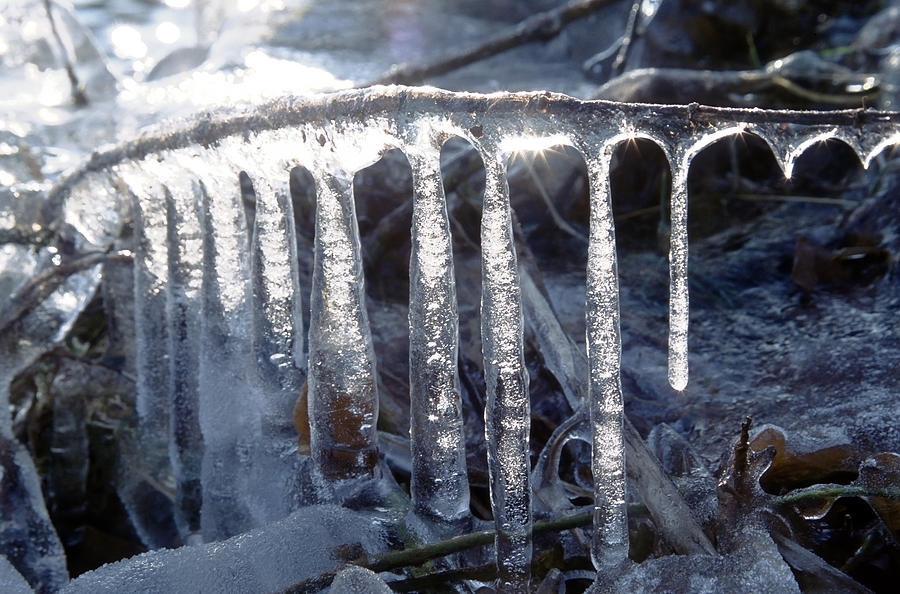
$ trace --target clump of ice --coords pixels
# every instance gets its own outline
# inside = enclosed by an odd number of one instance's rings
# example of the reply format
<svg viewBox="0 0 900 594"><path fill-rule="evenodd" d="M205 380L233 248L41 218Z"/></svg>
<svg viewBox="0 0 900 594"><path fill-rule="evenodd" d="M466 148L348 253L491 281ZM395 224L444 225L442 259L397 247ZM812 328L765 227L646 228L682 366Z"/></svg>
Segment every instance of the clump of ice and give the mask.
<svg viewBox="0 0 900 594"><path fill-rule="evenodd" d="M332 505L320 505L303 508L280 521L221 542L152 551L132 558L107 565L77 577L61 590L62 594L92 594L130 592L187 592L200 593L281 591L303 580L315 577L336 567L341 562L334 552L338 546L359 544L370 555L386 550L385 530L373 516Z"/></svg>
<svg viewBox="0 0 900 594"><path fill-rule="evenodd" d="M0 555L0 590L6 594L33 594L33 590L18 571L9 562L5 556Z"/></svg>
<svg viewBox="0 0 900 594"><path fill-rule="evenodd" d="M647 561L634 566L613 583L603 583L604 576L600 576L587 592L591 594L610 592L692 594L717 594L723 592L761 592L800 593L799 588L788 565L781 556L770 536L762 529L749 528L737 537L734 552L724 556L691 555L687 556L673 555Z"/></svg>
<svg viewBox="0 0 900 594"><path fill-rule="evenodd" d="M333 581L328 594L390 594L392 591L384 581L375 573L365 568L351 565L339 572Z"/></svg>

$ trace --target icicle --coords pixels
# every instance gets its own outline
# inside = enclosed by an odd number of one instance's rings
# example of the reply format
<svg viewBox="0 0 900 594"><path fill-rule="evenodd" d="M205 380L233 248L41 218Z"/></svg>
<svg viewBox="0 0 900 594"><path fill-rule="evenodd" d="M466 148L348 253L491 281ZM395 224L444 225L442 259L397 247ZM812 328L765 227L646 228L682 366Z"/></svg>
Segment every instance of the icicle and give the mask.
<svg viewBox="0 0 900 594"><path fill-rule="evenodd" d="M529 450L530 410L527 374L524 365L523 318L517 270L517 260L512 231L508 187L504 165L492 154L483 152L486 175L481 232L482 260L482 338L487 398L485 412L486 436L493 511L497 533L496 548L499 578L498 587L505 592L528 592L532 552L531 545L531 504Z"/></svg>
<svg viewBox="0 0 900 594"><path fill-rule="evenodd" d="M410 330L410 431L412 454L411 492L413 511L421 517L431 518L449 524L457 523L469 515L469 490L466 472L465 443L457 370L458 338L458 321L451 237L440 168L440 145L435 140L419 152L409 151L408 158L412 169L414 190L410 268L409 324Z"/></svg>
<svg viewBox="0 0 900 594"><path fill-rule="evenodd" d="M670 248L669 255L670 277L669 332L668 377L671 386L676 390L684 390L688 381L688 330L689 322L688 265L687 198L687 181L690 162L689 158L672 160L673 168L672 191L670 213Z"/></svg>
<svg viewBox="0 0 900 594"><path fill-rule="evenodd" d="M331 481L375 475L377 460L376 422L378 411L374 353L366 308L359 237L352 188L352 175L345 171L328 171L320 165L311 171L317 187L317 197L314 270L312 275L308 392L311 451L316 468L323 477Z"/></svg>
<svg viewBox="0 0 900 594"><path fill-rule="evenodd" d="M592 562L597 570L608 575L627 560L629 542L625 502L625 470L623 426L624 411L620 379L621 346L617 265L614 224L611 203L609 172L613 145L608 145L600 158L587 161L590 187L590 234L587 273L586 316L587 346L590 370L588 406L592 431L592 470L594 485L593 535L591 545Z"/></svg>
<svg viewBox="0 0 900 594"><path fill-rule="evenodd" d="M169 434L169 450L176 487L176 520L182 539L189 539L191 535L199 534L202 499L201 477L203 452L203 441L199 421L199 399L198 354L200 350L202 247L196 189L189 178L172 176L167 181L166 201L168 228L167 242L169 282L167 288L167 305L170 419Z"/></svg>
<svg viewBox="0 0 900 594"><path fill-rule="evenodd" d="M159 182L148 180L137 167L133 171L123 169L120 173L125 183L132 191L135 234L134 284L135 288L135 353L137 377L137 394L136 407L142 432L165 440L169 416L168 387L168 366L158 364L166 360L167 330L166 323L166 300L165 289L168 279L167 226L165 192Z"/></svg>
<svg viewBox="0 0 900 594"><path fill-rule="evenodd" d="M250 396L260 411L260 425L257 429L258 441L251 470L256 482L271 482L268 486L249 493L255 523L263 524L282 518L295 509L300 499L299 479L301 459L297 454L297 435L292 423L293 409L306 378L303 354L303 326L293 209L288 186L289 170L285 168L267 175L251 175L256 199L253 236L251 241L252 335L252 357L256 368L255 387ZM284 180L274 188L270 180Z"/></svg>
<svg viewBox="0 0 900 594"><path fill-rule="evenodd" d="M253 307L253 347L260 381L272 395L263 402L265 416L271 417L268 422L290 426L293 407L305 379L303 354L302 317L302 298L300 290L293 209L288 186L289 170L282 172L283 181L276 189L264 176L251 176L256 199L255 220L252 243L251 276Z"/></svg>
<svg viewBox="0 0 900 594"><path fill-rule="evenodd" d="M205 540L216 540L242 532L253 526L244 496L249 490L253 428L259 424L256 412L247 406L248 381L246 376L249 353L249 304L247 296L248 277L245 223L240 198L238 171L220 163L227 162L222 155L217 166L196 164L195 171L199 179L203 249L201 348L199 359L199 395L200 421L205 447L202 469L203 498L202 530Z"/></svg>
<svg viewBox="0 0 900 594"><path fill-rule="evenodd" d="M138 415L138 429L135 443L125 442L122 456L127 465L138 469L121 473L117 487L123 503L143 543L149 547L171 546L175 529L170 515L163 521L149 520L144 512L149 500L143 475L161 479L170 475L169 436L170 404L169 400L168 325L166 321L168 269L167 217L165 191L158 179L147 176L141 169L141 164L120 168L118 172L126 186L131 189L135 232L134 290L136 397L136 408ZM168 515L169 509L161 514Z"/></svg>

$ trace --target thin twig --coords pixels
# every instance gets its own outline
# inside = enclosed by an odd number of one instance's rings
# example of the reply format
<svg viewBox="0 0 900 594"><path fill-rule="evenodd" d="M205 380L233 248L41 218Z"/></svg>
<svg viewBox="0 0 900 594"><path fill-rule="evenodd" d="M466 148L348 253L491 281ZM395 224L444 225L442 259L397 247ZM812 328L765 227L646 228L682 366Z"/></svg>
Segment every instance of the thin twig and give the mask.
<svg viewBox="0 0 900 594"><path fill-rule="evenodd" d="M551 39L560 33L566 25L582 18L607 5L612 4L613 0L572 0L563 6L536 14L475 47L455 53L432 62L423 64L415 64L407 63L394 66L386 74L365 86L376 84L418 84L428 78L444 74L519 46L538 41L545 41Z"/></svg>
<svg viewBox="0 0 900 594"><path fill-rule="evenodd" d="M492 544L497 536L494 530L489 530L464 535L415 548L388 552L370 559L357 559L352 564L362 566L376 573L420 565L432 560L469 549ZM549 532L557 532L590 525L592 520L592 513L586 512L552 520L535 522L532 529L534 535ZM340 569L336 569L302 581L284 590L282 594L313 592L328 586Z"/></svg>
<svg viewBox="0 0 900 594"><path fill-rule="evenodd" d="M133 262L133 256L128 252L104 253L87 254L59 265L46 268L39 273L12 297L7 305L0 314L0 337L8 331L17 323L37 307L58 288L72 275L102 263L115 261L129 263Z"/></svg>
<svg viewBox="0 0 900 594"><path fill-rule="evenodd" d="M843 497L876 497L900 501L900 488L875 488L852 486L836 486L810 489L806 489L774 498L776 504L787 505Z"/></svg>
<svg viewBox="0 0 900 594"><path fill-rule="evenodd" d="M69 46L64 43L57 27L56 20L52 11L52 0L44 0L44 8L51 27L52 34L59 48L61 59L68 78L70 83L73 103L79 107L87 105L88 101L84 87L79 81L74 68L74 56L70 55Z"/></svg>
<svg viewBox="0 0 900 594"><path fill-rule="evenodd" d="M762 202L770 201L775 202L792 202L814 204L840 206L852 206L857 204L857 201L843 199L795 195L786 195L754 194L739 193L729 195L729 197L747 201Z"/></svg>

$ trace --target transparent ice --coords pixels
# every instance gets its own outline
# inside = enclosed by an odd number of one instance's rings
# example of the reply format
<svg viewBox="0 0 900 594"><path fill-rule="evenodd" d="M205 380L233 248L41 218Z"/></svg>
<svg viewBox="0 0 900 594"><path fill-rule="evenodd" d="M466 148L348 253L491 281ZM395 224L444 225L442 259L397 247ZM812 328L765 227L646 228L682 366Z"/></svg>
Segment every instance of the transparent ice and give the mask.
<svg viewBox="0 0 900 594"><path fill-rule="evenodd" d="M335 568L338 564L335 558L335 549L343 545L359 544L367 554L376 554L387 549L387 540L384 528L368 514L330 505L316 505L303 508L281 520L220 542L151 551L130 559L112 563L77 577L60 591L65 594L91 594L132 592L190 592L216 594L223 592L274 592L281 591L298 582Z"/></svg>
<svg viewBox="0 0 900 594"><path fill-rule="evenodd" d="M0 591L10 594L33 594L34 591L16 569L7 559L4 555L0 555Z"/></svg>
<svg viewBox="0 0 900 594"><path fill-rule="evenodd" d="M595 497L591 555L606 586L628 573L617 263L609 184L610 161L617 145L643 137L660 145L674 174L670 213L670 384L680 391L688 382L687 173L694 154L722 137L754 133L770 144L787 176L800 152L826 138L839 137L868 161L900 135L892 119L873 119L863 127L837 127L823 118L791 123L797 114L723 111L699 125L691 108L580 102L547 94L466 95L438 91L376 88L317 99L286 99L263 108L202 119L189 133L148 135L122 150L95 156L91 167L60 184L66 199L65 218L82 246L106 246L116 237L130 207L135 222L134 309L141 453L149 459L145 467L176 485L175 520L181 541L226 541L149 554L93 572L71 584L71 591L112 590L137 576L158 588L176 589L192 576L212 590L237 585L273 589L259 568L285 576L276 559L299 559L294 540L311 541L301 527L339 526L326 518L346 518L347 528L365 532L351 511L307 506L314 501L338 502L380 474L376 360L366 307L361 249L353 196L353 175L391 147L401 149L412 167L414 186L410 291L411 487L413 519L456 527L468 517L468 486L457 374L458 318L450 233L440 171L440 146L450 135L465 138L480 154L487 173L481 224L482 272L481 327L487 399L484 413L500 588L526 592L529 586L532 514L528 378L524 362L524 319L550 318L528 273L519 267L512 230L506 158L512 151L563 143L579 151L587 164L591 201L586 307L587 368L575 358L562 330L549 325L543 339L555 355L547 363L576 409L585 391L564 378L585 375ZM289 173L297 164L308 168L316 187L315 239L311 286L301 286ZM40 308L49 321L22 336L57 341L98 282L97 270L74 277ZM299 456L289 418L306 382L312 456ZM5 383L43 347L24 347L2 367ZM137 520L145 543L160 547L161 537ZM347 543L342 530L322 533L322 543ZM42 501L25 496L23 510L40 515ZM139 498L126 492L122 500L137 518ZM303 307L311 309L308 341L303 338ZM300 564L297 574L319 569ZM271 535L293 530L291 539ZM787 574L774 567L775 582Z"/></svg>
<svg viewBox="0 0 900 594"><path fill-rule="evenodd" d="M451 238L440 168L440 136L429 134L426 129L407 152L413 175L414 195L412 225L412 251L410 261L410 432L412 465L411 494L413 511L423 518L433 518L448 524L458 523L469 515L469 494L465 458L463 426L457 369L458 339L457 307Z"/></svg>

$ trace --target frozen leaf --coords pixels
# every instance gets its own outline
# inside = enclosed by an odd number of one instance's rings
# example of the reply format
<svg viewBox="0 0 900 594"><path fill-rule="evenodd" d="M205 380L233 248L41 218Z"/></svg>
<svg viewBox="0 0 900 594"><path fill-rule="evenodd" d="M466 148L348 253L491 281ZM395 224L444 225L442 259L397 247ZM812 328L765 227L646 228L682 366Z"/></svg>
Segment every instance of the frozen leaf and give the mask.
<svg viewBox="0 0 900 594"><path fill-rule="evenodd" d="M829 435L804 436L793 434L789 438L784 430L773 425L769 425L758 431L750 442L750 447L757 452L773 446L775 453L771 465L763 474L760 481L763 488L770 493L777 494L793 489L819 483L844 482L855 476L861 456L857 449L840 433Z"/></svg>

